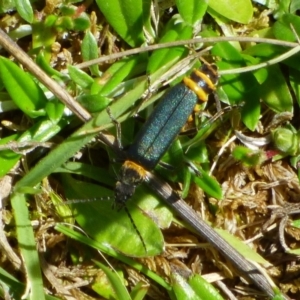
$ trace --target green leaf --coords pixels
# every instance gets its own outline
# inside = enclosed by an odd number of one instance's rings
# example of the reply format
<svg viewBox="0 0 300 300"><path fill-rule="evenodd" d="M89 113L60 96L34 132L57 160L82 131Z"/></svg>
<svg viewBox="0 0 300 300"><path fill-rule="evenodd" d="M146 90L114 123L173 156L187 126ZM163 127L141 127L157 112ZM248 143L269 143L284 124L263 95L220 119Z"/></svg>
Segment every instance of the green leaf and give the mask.
<svg viewBox="0 0 300 300"><path fill-rule="evenodd" d="M220 294L218 290L211 284L204 279L199 275L195 275L191 277L190 277L188 281L188 282L193 289L196 293L201 299L210 300L224 300L224 299Z"/></svg>
<svg viewBox="0 0 300 300"><path fill-rule="evenodd" d="M78 17L73 19L73 24L75 32L76 31L84 31L91 27L89 15L85 13L80 13L82 14Z"/></svg>
<svg viewBox="0 0 300 300"><path fill-rule="evenodd" d="M100 95L92 95L84 94L86 95L79 96L77 99L78 102L91 113L99 112L107 107L111 101L111 99L104 97Z"/></svg>
<svg viewBox="0 0 300 300"><path fill-rule="evenodd" d="M279 18L283 15L287 14L289 13L289 9L291 4L291 0L283 0L279 1L270 1L270 4L269 5L272 10L272 5L271 3L273 3L273 9L277 10L276 11L276 15L275 13L274 17Z"/></svg>
<svg viewBox="0 0 300 300"><path fill-rule="evenodd" d="M239 74L233 74L223 75L220 80L220 84L226 93L230 100L231 104L235 104L239 102L245 98L245 93L250 93L258 88L258 84L253 74L249 73L241 73ZM217 63L219 70L225 70L246 66L245 60L244 59L240 52L229 43L227 42L220 42L215 45L212 50L213 55L217 55L224 59Z"/></svg>
<svg viewBox="0 0 300 300"><path fill-rule="evenodd" d="M19 248L24 262L26 272L26 276L28 283L30 286L30 299L39 300L45 299L45 296L43 282L39 257L36 246L36 242L34 236L33 229L29 217L29 213L26 201L25 194L13 193L11 199L11 204L13 208L16 226L18 241Z"/></svg>
<svg viewBox="0 0 300 300"><path fill-rule="evenodd" d="M240 23L244 24L248 24L252 18L253 14L253 9L252 2L249 0L242 0L244 1L236 0L209 0L208 3L209 8L212 9L220 15L230 20Z"/></svg>
<svg viewBox="0 0 300 300"><path fill-rule="evenodd" d="M268 266L271 264L267 261L261 256L253 249L252 249L246 244L242 242L242 241L225 230L214 228L215 231L227 242L242 255L249 260L252 261L262 264L267 267Z"/></svg>
<svg viewBox="0 0 300 300"><path fill-rule="evenodd" d="M61 128L65 126L65 121L60 122L60 124L53 123L53 121L47 120L42 120L33 126L21 135L15 135L7 138L1 139L0 143L5 144L11 141L17 140L19 142L29 142L36 141L43 142L48 140L58 133L61 129ZM17 162L21 157L21 155L10 150L5 150L0 152L0 176L4 176Z"/></svg>
<svg viewBox="0 0 300 300"><path fill-rule="evenodd" d="M78 85L83 88L90 88L93 83L94 83L94 79L91 77L85 72L77 68L76 66L68 65L68 71L71 79Z"/></svg>
<svg viewBox="0 0 300 300"><path fill-rule="evenodd" d="M258 57L262 58L269 59L273 58L282 54L287 50L281 46L277 45L267 44L260 43L262 44L257 44L250 47L244 50L243 53L251 56Z"/></svg>
<svg viewBox="0 0 300 300"><path fill-rule="evenodd" d="M290 13L294 14L296 11L300 9L300 1L298 0L291 0L290 3L290 8L289 6L290 12Z"/></svg>
<svg viewBox="0 0 300 300"><path fill-rule="evenodd" d="M242 108L241 113L242 119L244 123L250 130L254 131L257 125L260 118L261 106L261 105L259 97L258 89L254 90L253 90L251 94L249 93L248 92L245 96L245 103L243 107Z"/></svg>
<svg viewBox="0 0 300 300"><path fill-rule="evenodd" d="M272 140L274 145L276 149L280 150L283 154L294 156L298 154L299 152L299 138L297 133L294 128L289 128L289 126L285 126L287 127L279 127L272 131Z"/></svg>
<svg viewBox="0 0 300 300"><path fill-rule="evenodd" d="M184 278L177 273L173 272L171 275L173 290L176 297L176 299L182 300L187 299L198 300L202 300L202 298L198 296L194 290L187 282Z"/></svg>
<svg viewBox="0 0 300 300"><path fill-rule="evenodd" d="M41 50L38 54L36 58L36 62L50 77L54 78L58 78L61 80L67 79L66 78L67 76L51 67L49 60L46 59L46 55L47 57L49 56L49 52ZM43 36L45 37L45 32L43 32ZM51 47L54 42L56 41L54 39L53 42L51 45ZM47 46L46 47L47 49Z"/></svg>
<svg viewBox="0 0 300 300"><path fill-rule="evenodd" d="M13 10L15 9L15 1L13 0L0 0L0 13L9 13Z"/></svg>
<svg viewBox="0 0 300 300"><path fill-rule="evenodd" d="M273 32L276 38L282 40L293 42L297 42L297 35L299 38L300 34L300 17L295 15L289 14L285 14L274 24L273 28ZM295 34L293 31L291 27L292 26L295 31Z"/></svg>
<svg viewBox="0 0 300 300"><path fill-rule="evenodd" d="M15 103L24 113L33 118L45 115L44 107L47 102L47 100L42 90L33 80L30 75L22 70L15 64L6 58L0 57L0 74L5 87L8 92Z"/></svg>
<svg viewBox="0 0 300 300"><path fill-rule="evenodd" d="M253 150L247 148L243 146L236 146L232 152L233 157L237 160L241 161L244 165L249 166L254 166L259 165L262 161L262 155L263 153L261 151Z"/></svg>
<svg viewBox="0 0 300 300"><path fill-rule="evenodd" d="M241 73L239 74L230 74L222 76L220 80L220 84L228 97L231 104L236 104L242 101L246 101L245 108L242 112L243 123L252 131L256 126L260 116L260 93L261 87L252 73ZM215 45L212 51L213 54L221 57L225 59L217 63L220 70L241 67L246 65L244 58L233 46L226 42ZM249 60L249 56L245 57Z"/></svg>
<svg viewBox="0 0 300 300"><path fill-rule="evenodd" d="M115 292L116 298L117 299L131 300L131 298L126 288L125 287L125 283L120 280L120 276L117 273L112 271L107 267L101 263L96 261L95 260L96 265L98 265L104 272L108 278Z"/></svg>
<svg viewBox="0 0 300 300"><path fill-rule="evenodd" d="M191 0L176 0L176 5L181 16L186 23L191 26L195 25L201 21L203 17L206 12L208 5L207 1Z"/></svg>
<svg viewBox="0 0 300 300"><path fill-rule="evenodd" d="M135 300L143 300L147 294L150 288L150 285L146 285L141 281L140 280L131 291L130 294L132 299Z"/></svg>
<svg viewBox="0 0 300 300"><path fill-rule="evenodd" d="M55 170L56 173L63 173L74 174L86 177L94 180L102 184L103 185L110 186L112 187L115 183L115 179L108 176L107 175L107 169L103 168L100 168L93 165L86 164L79 162L68 162L66 163L65 163L60 167Z"/></svg>
<svg viewBox="0 0 300 300"><path fill-rule="evenodd" d="M187 49L182 46L178 46L180 47L175 47L156 50L150 57L147 72L151 74L159 69L167 63L173 61L173 64L186 54L188 53ZM177 18L173 17L168 23L166 27L163 35L159 42L159 43L163 43L181 40L192 38L193 34L193 28L190 26L188 26L182 22L178 22Z"/></svg>
<svg viewBox="0 0 300 300"><path fill-rule="evenodd" d="M139 46L144 43L143 28L143 0L133 0L129 1L119 0L96 0L97 5L109 23L115 30L130 46L135 47Z"/></svg>
<svg viewBox="0 0 300 300"><path fill-rule="evenodd" d="M273 300L285 300L286 298L286 296L279 291L278 288L276 288L274 289L275 295L272 299Z"/></svg>
<svg viewBox="0 0 300 300"><path fill-rule="evenodd" d="M194 182L206 193L210 196L215 198L217 199L221 199L223 198L223 194L222 189L220 185L217 180L207 174L205 171L201 170L200 173L201 174L200 177L196 176L194 176Z"/></svg>
<svg viewBox="0 0 300 300"><path fill-rule="evenodd" d="M246 65L243 57L237 48L232 45L231 43L227 42L219 42L214 45L211 51L213 55L217 55L219 56L236 67L239 66L244 66Z"/></svg>
<svg viewBox="0 0 300 300"><path fill-rule="evenodd" d="M289 71L289 75L290 83L294 93L298 106L300 106L300 71L292 68L290 68Z"/></svg>
<svg viewBox="0 0 300 300"><path fill-rule="evenodd" d="M267 68L260 68L262 69L255 70L253 73L258 84L262 84L266 79L268 75L268 73ZM261 61L259 58L248 55L243 53L243 57L248 66L250 66L255 65L260 63Z"/></svg>
<svg viewBox="0 0 300 300"><path fill-rule="evenodd" d="M265 82L261 85L261 98L270 108L276 112L282 112L286 111L289 112L293 112L293 100L289 88L281 71L279 66L275 65L268 68L269 75Z"/></svg>
<svg viewBox="0 0 300 300"><path fill-rule="evenodd" d="M154 42L156 35L155 29L153 28L152 23L153 20L151 16L153 11L151 8L151 7L153 3L151 0L144 0L142 1L143 5L143 13L144 31L146 37L147 35L147 39L149 42L150 43Z"/></svg>
<svg viewBox="0 0 300 300"><path fill-rule="evenodd" d="M62 32L70 30L74 30L74 21L72 17L70 16L66 16L58 18L57 23L56 21L55 27L58 32Z"/></svg>
<svg viewBox="0 0 300 300"><path fill-rule="evenodd" d="M53 99L53 100L48 102L45 108L47 114L50 120L54 123L58 123L61 118L62 118L65 106L63 103L57 100Z"/></svg>
<svg viewBox="0 0 300 300"><path fill-rule="evenodd" d="M137 261L123 255L117 252L112 248L95 241L89 238L85 235L80 234L73 230L68 227L59 224L54 228L57 230L81 243L83 243L98 250L129 265L129 266L146 275L165 289L169 291L172 289L169 284L165 282L162 278L155 273L146 268L146 267Z"/></svg>
<svg viewBox="0 0 300 300"><path fill-rule="evenodd" d="M30 1L28 0L15 0L16 7L19 14L23 19L29 23L32 23L33 21L33 12Z"/></svg>
<svg viewBox="0 0 300 300"><path fill-rule="evenodd" d="M93 34L89 31L87 31L84 38L83 39L81 47L82 55L84 61L87 61L98 58L99 54L99 51L97 42ZM92 65L94 66L90 66L89 68L92 74L96 76L100 76L98 65Z"/></svg>
<svg viewBox="0 0 300 300"><path fill-rule="evenodd" d="M71 205L75 210L74 215L77 221L87 233L97 241L109 245L118 251L128 256L140 257L156 255L161 253L163 249L163 238L161 232L154 222L140 211L137 206L129 201L126 205L135 224L135 228L125 210L117 211L112 208L114 202L107 200L107 196L114 200L113 192L98 185L77 181L68 176L64 175L63 180L64 191L69 200L76 199L82 200L87 199L92 199L99 200L86 203L75 203ZM140 233L143 240L147 248L147 253L146 253L142 242L136 228ZM131 199L138 198L140 202L147 194L136 196Z"/></svg>
<svg viewBox="0 0 300 300"><path fill-rule="evenodd" d="M45 63L41 63L41 66L47 70L51 69L50 64L50 60L52 56L53 52L52 47L56 40L57 36L57 29L56 25L58 17L54 15L49 15L42 21L35 21L32 25L32 49L37 52L38 56L41 50L44 57ZM54 71L57 72L59 71Z"/></svg>
<svg viewBox="0 0 300 300"><path fill-rule="evenodd" d="M24 284L20 282L4 269L0 268L0 280L1 288L5 289L8 293L12 299L21 299L25 289L25 284Z"/></svg>
<svg viewBox="0 0 300 300"><path fill-rule="evenodd" d="M182 198L186 198L188 195L190 188L191 181L192 177L192 175L189 169L190 168L183 168L183 182L182 195L181 193Z"/></svg>
<svg viewBox="0 0 300 300"><path fill-rule="evenodd" d="M101 89L97 92L105 96L110 94L114 89L126 79L133 77L131 76L139 75L147 70L146 69L147 61L143 55L139 55L137 56L132 56L118 61L112 65L109 69L105 71L100 80L103 85Z"/></svg>
<svg viewBox="0 0 300 300"><path fill-rule="evenodd" d="M292 226L293 226L299 229L300 227L300 219L296 219L298 220L293 220L292 222Z"/></svg>

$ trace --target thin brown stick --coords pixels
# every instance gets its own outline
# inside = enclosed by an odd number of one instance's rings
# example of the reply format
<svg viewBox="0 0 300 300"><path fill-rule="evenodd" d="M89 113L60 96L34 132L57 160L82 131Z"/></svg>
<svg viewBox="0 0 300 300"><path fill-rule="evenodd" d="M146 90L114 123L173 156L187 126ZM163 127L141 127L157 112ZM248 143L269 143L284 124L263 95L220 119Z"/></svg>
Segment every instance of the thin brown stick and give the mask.
<svg viewBox="0 0 300 300"><path fill-rule="evenodd" d="M214 43L228 41L250 42L257 43L265 43L269 44L278 45L285 47L293 48L298 46L298 43L289 42L281 40L270 39L266 38L248 37L214 37L212 38L197 38L186 40L177 41L159 44L149 46L145 47L141 47L121 52L105 56L95 59L76 65L76 67L80 68L84 68L110 60L118 59L119 58L145 52L154 51L154 50L185 45L199 43Z"/></svg>

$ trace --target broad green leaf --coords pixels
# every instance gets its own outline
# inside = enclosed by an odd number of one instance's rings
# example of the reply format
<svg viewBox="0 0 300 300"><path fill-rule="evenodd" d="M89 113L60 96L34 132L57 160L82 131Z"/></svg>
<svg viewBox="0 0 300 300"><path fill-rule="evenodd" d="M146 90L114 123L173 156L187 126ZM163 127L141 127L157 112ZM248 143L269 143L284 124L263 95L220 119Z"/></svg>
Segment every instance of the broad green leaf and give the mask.
<svg viewBox="0 0 300 300"><path fill-rule="evenodd" d="M100 276L96 276L98 277L91 283L92 290L100 296L103 297L100 299L110 299L114 300L116 299L116 295L114 290L110 282L107 277L107 276L102 275L101 272L99 272ZM118 275L123 279L124 277L122 273L118 271Z"/></svg>
<svg viewBox="0 0 300 300"><path fill-rule="evenodd" d="M107 176L107 169L103 168L100 168L93 165L81 163L82 162L72 162L70 161L57 168L54 172L57 173L65 173L78 175L95 180L103 185L113 187L115 183L115 179L111 177Z"/></svg>
<svg viewBox="0 0 300 300"><path fill-rule="evenodd" d="M281 154L286 155L295 156L299 154L299 135L296 130L291 126L287 125L282 127L277 127L276 129L272 130L272 141L275 148L279 150Z"/></svg>
<svg viewBox="0 0 300 300"><path fill-rule="evenodd" d="M247 54L251 56L263 58L267 59L271 59L272 58L280 55L286 51L282 46L269 44L260 43L262 44L257 44L252 46L248 48L243 51L243 54Z"/></svg>
<svg viewBox="0 0 300 300"><path fill-rule="evenodd" d="M33 12L31 4L29 0L15 0L16 7L18 12L23 19L29 23L32 23L33 21Z"/></svg>
<svg viewBox="0 0 300 300"><path fill-rule="evenodd" d="M253 89L251 93L247 93L245 96L245 103L243 107L242 106L241 114L242 120L247 127L248 128L253 131L254 131L257 125L260 118L261 109L261 105L259 97L259 90L261 89L257 88L259 89Z"/></svg>
<svg viewBox="0 0 300 300"><path fill-rule="evenodd" d="M173 65L177 61L184 55L188 53L187 49L182 46L180 47L175 47L156 50L151 56L149 62L147 70L149 74L151 74L161 68L167 63L173 61ZM193 28L190 26L188 26L182 22L178 22L178 21L175 17L170 20L166 27L163 35L159 42L159 43L163 43L181 40L192 38L193 34Z"/></svg>
<svg viewBox="0 0 300 300"><path fill-rule="evenodd" d="M289 6L290 12L290 13L294 14L296 11L300 9L300 1L298 0L291 0L290 3L290 8Z"/></svg>
<svg viewBox="0 0 300 300"><path fill-rule="evenodd" d="M254 87L259 87L253 75L249 73L242 73L240 74L230 74L222 75L220 79L220 85L225 92L228 97L231 104L237 104L244 101L246 93L251 93L252 90L255 91ZM217 63L220 70L226 70L231 69L237 67L237 66L230 63L223 61Z"/></svg>
<svg viewBox="0 0 300 300"><path fill-rule="evenodd" d="M242 0L244 1L236 0L209 0L208 2L208 6L220 15L230 20L240 23L244 24L248 24L250 21L252 17L253 13L253 9L252 2L249 0Z"/></svg>
<svg viewBox="0 0 300 300"><path fill-rule="evenodd" d="M282 63L288 66L289 68L289 72L293 72L293 70L297 70L300 71L300 65L298 64L300 57L300 53L297 53L283 61Z"/></svg>
<svg viewBox="0 0 300 300"><path fill-rule="evenodd" d="M109 245L118 251L128 256L140 257L156 255L162 252L163 246L163 238L161 232L154 222L140 211L136 205L128 201L127 206L134 223L132 223L125 209L118 211L112 208L113 204L113 200L107 200L107 196L114 199L114 196L111 190L108 190L100 186L84 182L77 181L68 176L63 176L63 182L64 190L68 200L76 199L80 200L89 199L99 199L98 201L94 201L87 203L76 203L72 204L74 210L74 215L77 221L87 233L97 241ZM142 242L136 228L140 233L143 240L147 248L147 253L146 253ZM140 194L139 201L143 199L144 196Z"/></svg>
<svg viewBox="0 0 300 300"><path fill-rule="evenodd" d="M289 9L291 4L291 0L283 0L279 1L270 1L268 5L268 7L275 9L276 13L274 16L275 18L279 18L284 15L289 13Z"/></svg>
<svg viewBox="0 0 300 300"><path fill-rule="evenodd" d="M262 69L255 70L253 73L258 84L262 84L266 79L268 75L268 71L267 68L260 68ZM248 66L250 66L255 65L260 63L261 61L259 58L248 55L244 53L243 52L243 57Z"/></svg>
<svg viewBox="0 0 300 300"><path fill-rule="evenodd" d="M196 0L176 0L176 5L180 14L183 19L188 25L193 26L200 22L206 12L208 5L207 0L202 1Z"/></svg>
<svg viewBox="0 0 300 300"><path fill-rule="evenodd" d="M139 208L141 208L143 212L155 218L155 221L161 229L169 228L171 223L173 219L173 215L170 211L168 207L163 206L156 198L143 192L138 189L133 197L133 201L138 200L138 204ZM101 185L109 186L113 189L116 183L116 179L108 176L106 169L93 166L81 163L73 162L68 162L54 172L61 173L66 173L79 175L88 178L92 179L96 181Z"/></svg>
<svg viewBox="0 0 300 300"><path fill-rule="evenodd" d="M230 74L221 76L219 84L226 93L229 99L231 104L241 101L244 97L244 93L252 89L255 82L255 78L251 74L247 73L243 73L241 74ZM246 66L246 62L240 51L236 49L233 45L228 42L221 42L216 44L212 49L212 54L219 56L223 60L217 63L219 70L228 70L232 69Z"/></svg>
<svg viewBox="0 0 300 300"><path fill-rule="evenodd" d="M19 68L16 64L5 58L0 57L0 75L6 89L15 103L24 113L33 118L45 115L44 105L48 102L42 90L33 80L30 75Z"/></svg>
<svg viewBox="0 0 300 300"><path fill-rule="evenodd" d="M243 109L242 118L244 123L250 130L254 130L256 126L260 116L260 103L259 105L260 94L259 92L261 89L253 73L241 73L239 74L230 74L221 76L220 84L225 92L229 99L231 104L236 104L245 101L246 103L245 105L246 109ZM212 53L221 57L225 59L217 63L220 70L226 70L244 66L247 66L243 56L231 45L226 42L224 43L219 43L214 46Z"/></svg>
<svg viewBox="0 0 300 300"><path fill-rule="evenodd" d="M269 75L265 82L261 85L261 98L270 108L276 112L285 112L283 111L293 112L293 100L289 88L283 75L278 65L275 65L268 68Z"/></svg>
<svg viewBox="0 0 300 300"><path fill-rule="evenodd" d="M293 42L297 42L297 39L300 34L300 17L295 15L289 14L285 14L274 24L273 28L273 32L276 38L282 40ZM291 27L292 26L295 31L294 33Z"/></svg>
<svg viewBox="0 0 300 300"><path fill-rule="evenodd" d="M96 0L96 2L101 11L109 23L114 29L130 46L135 47L139 46L144 43L143 28L143 4L142 0L133 0L129 1L119 0Z"/></svg>
<svg viewBox="0 0 300 300"><path fill-rule="evenodd" d="M211 50L213 55L215 55L219 56L225 60L229 63L229 62L233 65L237 67L238 66L244 66L245 64L244 58L236 47L234 47L231 43L227 42L220 42L215 44Z"/></svg>
<svg viewBox="0 0 300 300"><path fill-rule="evenodd" d="M260 96L259 92L262 88L258 84L253 74L249 73L244 73L240 74L234 74L230 75L222 76L221 83L222 87L226 93L229 99L232 104L240 103L242 101L246 101L242 109L242 119L244 123L250 130L254 130L259 120L260 116ZM221 61L218 65L220 68L229 69L233 66L232 65Z"/></svg>

